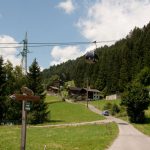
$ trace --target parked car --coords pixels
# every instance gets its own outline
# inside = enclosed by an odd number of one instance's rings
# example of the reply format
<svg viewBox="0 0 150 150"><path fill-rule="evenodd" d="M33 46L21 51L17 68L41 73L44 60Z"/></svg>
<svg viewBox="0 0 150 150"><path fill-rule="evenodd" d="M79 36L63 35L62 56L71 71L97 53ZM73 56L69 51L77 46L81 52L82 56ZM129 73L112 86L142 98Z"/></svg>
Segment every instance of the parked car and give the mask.
<svg viewBox="0 0 150 150"><path fill-rule="evenodd" d="M107 116L109 116L109 111L108 110L104 110L102 113L102 115Z"/></svg>

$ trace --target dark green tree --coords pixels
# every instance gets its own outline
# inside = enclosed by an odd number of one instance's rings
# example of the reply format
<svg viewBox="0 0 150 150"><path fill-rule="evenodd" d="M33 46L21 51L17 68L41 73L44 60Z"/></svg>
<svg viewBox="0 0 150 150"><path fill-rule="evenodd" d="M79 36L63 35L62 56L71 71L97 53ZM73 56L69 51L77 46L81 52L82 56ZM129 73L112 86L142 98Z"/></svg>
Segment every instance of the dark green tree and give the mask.
<svg viewBox="0 0 150 150"><path fill-rule="evenodd" d="M26 84L27 80L25 76L22 72L22 67L20 66L16 66L13 71L13 75L15 80L14 87L15 91L13 92L19 92L22 86Z"/></svg>
<svg viewBox="0 0 150 150"><path fill-rule="evenodd" d="M130 85L124 93L122 97L122 104L126 106L127 112L128 115L131 122L138 123L143 123L145 119L145 115L144 111L146 108L147 110L150 102L150 99L148 90L144 88L141 84L133 84L131 85Z"/></svg>
<svg viewBox="0 0 150 150"><path fill-rule="evenodd" d="M9 61L8 60L5 64L5 69L7 77L7 93L8 95L13 94L14 90L15 80L13 72L13 66L11 62Z"/></svg>
<svg viewBox="0 0 150 150"><path fill-rule="evenodd" d="M22 84L23 82L23 78L22 78L23 76L21 68L22 67L16 66L14 69L12 63L9 61L8 60L5 64L5 68L7 77L7 85L6 83L7 88L7 90L6 88L7 94L8 96L13 94L16 93L20 93L20 88L24 85ZM13 100L8 97L7 98L6 103L7 111L6 109L6 114L5 118L7 122L11 122L15 124L21 123L21 102L19 102L15 100ZM16 76L17 71L18 72L16 68L20 68L20 73Z"/></svg>
<svg viewBox="0 0 150 150"><path fill-rule="evenodd" d="M3 62L3 59L1 55L0 58L0 125L3 120L4 122L6 110L6 94L7 96L6 89L6 82L7 84L6 79L6 74Z"/></svg>
<svg viewBox="0 0 150 150"><path fill-rule="evenodd" d="M42 84L42 80L41 75L40 68L37 61L35 60L37 59L35 59L29 68L29 72L27 76L28 80L28 88L29 88L33 91L35 95L39 95L40 97L40 102L38 103L33 103L31 109L29 113L28 118L29 123L35 124L42 123L48 120L48 114L49 112L47 110L48 105L47 104L45 101L46 94L44 90L44 88Z"/></svg>
<svg viewBox="0 0 150 150"><path fill-rule="evenodd" d="M135 80L135 82L138 82L145 86L146 86L150 85L150 68L148 67L144 67L137 76Z"/></svg>

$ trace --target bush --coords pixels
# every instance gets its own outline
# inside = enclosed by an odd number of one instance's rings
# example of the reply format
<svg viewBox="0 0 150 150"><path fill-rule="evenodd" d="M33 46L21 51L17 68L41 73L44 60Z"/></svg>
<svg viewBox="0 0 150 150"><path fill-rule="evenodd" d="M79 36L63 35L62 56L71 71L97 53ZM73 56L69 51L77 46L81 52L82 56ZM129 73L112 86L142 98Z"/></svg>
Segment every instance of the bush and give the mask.
<svg viewBox="0 0 150 150"><path fill-rule="evenodd" d="M112 106L113 105L109 102L104 105L103 110L111 110Z"/></svg>
<svg viewBox="0 0 150 150"><path fill-rule="evenodd" d="M115 115L120 112L120 109L118 105L114 103L115 104L113 104L109 102L105 104L103 108L103 110L110 110L108 111L112 114L110 115Z"/></svg>
<svg viewBox="0 0 150 150"><path fill-rule="evenodd" d="M145 119L145 117L144 110L149 108L148 107L150 102L150 100L149 93L147 89L145 89L142 85L138 84L133 84L129 86L128 86L127 90L124 93L122 97L122 104L126 106L128 117L129 115L129 119L131 122L138 123L143 123Z"/></svg>
<svg viewBox="0 0 150 150"><path fill-rule="evenodd" d="M118 114L117 113L117 117L127 117L126 107L121 105L120 108L120 110Z"/></svg>
<svg viewBox="0 0 150 150"><path fill-rule="evenodd" d="M111 110L111 114L114 115L120 112L120 109L118 105L117 104L113 104Z"/></svg>

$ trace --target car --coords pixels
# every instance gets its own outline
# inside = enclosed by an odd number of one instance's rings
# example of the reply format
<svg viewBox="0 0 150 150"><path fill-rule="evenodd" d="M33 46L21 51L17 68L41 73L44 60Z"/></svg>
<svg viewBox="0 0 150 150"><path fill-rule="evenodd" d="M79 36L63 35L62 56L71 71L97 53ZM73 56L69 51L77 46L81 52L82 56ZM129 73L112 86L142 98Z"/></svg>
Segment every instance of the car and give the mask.
<svg viewBox="0 0 150 150"><path fill-rule="evenodd" d="M107 116L109 116L109 111L108 110L104 110L102 113L102 115Z"/></svg>

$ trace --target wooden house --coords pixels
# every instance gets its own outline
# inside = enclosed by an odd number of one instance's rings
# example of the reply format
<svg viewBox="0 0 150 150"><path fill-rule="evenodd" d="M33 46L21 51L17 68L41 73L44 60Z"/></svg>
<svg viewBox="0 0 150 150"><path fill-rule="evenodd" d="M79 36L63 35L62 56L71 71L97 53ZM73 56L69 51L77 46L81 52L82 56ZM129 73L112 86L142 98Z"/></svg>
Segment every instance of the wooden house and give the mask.
<svg viewBox="0 0 150 150"><path fill-rule="evenodd" d="M59 93L59 88L54 86L49 86L48 89L49 94L50 93L55 93L53 94Z"/></svg>
<svg viewBox="0 0 150 150"><path fill-rule="evenodd" d="M84 88L73 87L69 87L68 90L68 95L71 97L77 98L79 100L86 100L88 98L90 100L97 100L101 98L100 91L96 89Z"/></svg>
<svg viewBox="0 0 150 150"><path fill-rule="evenodd" d="M84 88L86 90L86 94L88 91L88 99L93 100L97 100L101 99L100 91L96 89Z"/></svg>

